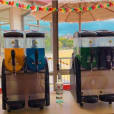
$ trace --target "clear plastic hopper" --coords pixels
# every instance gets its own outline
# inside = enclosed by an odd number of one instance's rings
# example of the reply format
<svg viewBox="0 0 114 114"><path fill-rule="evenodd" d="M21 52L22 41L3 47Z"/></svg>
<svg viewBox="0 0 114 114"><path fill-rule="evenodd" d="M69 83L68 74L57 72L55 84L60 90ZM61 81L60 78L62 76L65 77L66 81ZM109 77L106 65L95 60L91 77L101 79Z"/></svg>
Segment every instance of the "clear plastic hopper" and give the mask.
<svg viewBox="0 0 114 114"><path fill-rule="evenodd" d="M95 36L91 37L93 36L85 37L79 37L77 33L74 38L74 51L75 55L83 59L82 55L83 56L85 56L84 54L84 50L88 52L86 54L87 56L86 60L89 65L90 63L91 68L92 69L90 70L95 69L94 64L95 63L97 62L98 63L97 59L98 59L98 54L102 52L97 52L101 49L103 52L103 49L106 54L102 56L104 56L107 58L103 58L105 59L103 60L108 62L106 63L108 68L110 69L110 68L112 69L114 61L113 56L114 56L113 51L109 51L112 50L113 50L114 44L114 38L111 36L100 36L102 37ZM96 55L97 57L95 57ZM87 54L88 53L88 56Z"/></svg>
<svg viewBox="0 0 114 114"><path fill-rule="evenodd" d="M40 72L38 71L46 69L45 68L45 37L44 33L34 32L30 32L26 34L26 51L27 59L27 63L29 70L36 72Z"/></svg>
<svg viewBox="0 0 114 114"><path fill-rule="evenodd" d="M24 42L23 33L15 31L9 31L5 33L4 34L4 43L5 59L5 64L6 68L10 71L14 71L14 64L15 66L15 72L17 72L21 70L24 64L24 55L25 57L24 52Z"/></svg>

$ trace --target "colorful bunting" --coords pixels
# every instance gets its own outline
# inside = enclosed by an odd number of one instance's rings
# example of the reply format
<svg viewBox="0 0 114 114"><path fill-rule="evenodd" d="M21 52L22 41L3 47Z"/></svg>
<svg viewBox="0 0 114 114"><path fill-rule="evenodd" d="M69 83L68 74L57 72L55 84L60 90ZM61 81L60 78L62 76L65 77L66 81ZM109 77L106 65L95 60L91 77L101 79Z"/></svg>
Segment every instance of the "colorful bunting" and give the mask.
<svg viewBox="0 0 114 114"><path fill-rule="evenodd" d="M106 8L113 7L114 6L114 2L110 2L102 4L101 3L96 5L93 5L89 7L85 7L84 5L84 7L76 8L61 8L57 9L55 8L41 7L36 6L32 5L28 4L30 5L28 5L21 3L15 2L11 0L11 1L4 0L0 0L0 4L6 5L13 6L15 5L17 8L21 8L34 11L45 11L52 12L56 11L65 13L70 12L75 12L73 11L78 12L84 12L93 10L101 8Z"/></svg>

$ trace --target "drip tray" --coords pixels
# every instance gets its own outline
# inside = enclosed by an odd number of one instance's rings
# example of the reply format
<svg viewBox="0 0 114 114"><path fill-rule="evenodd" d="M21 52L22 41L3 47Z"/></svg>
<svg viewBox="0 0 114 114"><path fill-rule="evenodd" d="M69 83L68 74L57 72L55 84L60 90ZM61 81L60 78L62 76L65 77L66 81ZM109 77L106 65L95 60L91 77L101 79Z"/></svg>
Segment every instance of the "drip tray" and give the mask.
<svg viewBox="0 0 114 114"><path fill-rule="evenodd" d="M99 100L106 102L114 102L114 94L104 94L106 95L101 95L99 96Z"/></svg>
<svg viewBox="0 0 114 114"><path fill-rule="evenodd" d="M25 102L23 101L7 101L7 103L10 109L14 110L21 109L25 107Z"/></svg>
<svg viewBox="0 0 114 114"><path fill-rule="evenodd" d="M45 106L45 99L40 99L42 100L29 100L28 105L29 107L34 108Z"/></svg>
<svg viewBox="0 0 114 114"><path fill-rule="evenodd" d="M82 99L83 102L88 103L97 103L98 101L98 96L83 96Z"/></svg>

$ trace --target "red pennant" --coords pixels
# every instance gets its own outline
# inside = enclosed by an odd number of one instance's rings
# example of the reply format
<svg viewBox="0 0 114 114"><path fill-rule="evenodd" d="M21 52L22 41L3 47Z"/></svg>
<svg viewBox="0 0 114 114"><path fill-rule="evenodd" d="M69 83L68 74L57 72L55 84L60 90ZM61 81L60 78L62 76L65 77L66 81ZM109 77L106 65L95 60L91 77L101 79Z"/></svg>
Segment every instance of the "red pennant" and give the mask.
<svg viewBox="0 0 114 114"><path fill-rule="evenodd" d="M53 8L49 8L49 11L53 11Z"/></svg>
<svg viewBox="0 0 114 114"><path fill-rule="evenodd" d="M78 9L78 8L74 8L74 9L77 13Z"/></svg>
<svg viewBox="0 0 114 114"><path fill-rule="evenodd" d="M31 6L31 10L35 10L35 6Z"/></svg>
<svg viewBox="0 0 114 114"><path fill-rule="evenodd" d="M69 8L66 8L66 12L69 12Z"/></svg>
<svg viewBox="0 0 114 114"><path fill-rule="evenodd" d="M11 5L11 1L10 0L8 4Z"/></svg>
<svg viewBox="0 0 114 114"><path fill-rule="evenodd" d="M25 8L25 5L23 4L20 6L23 8Z"/></svg>
<svg viewBox="0 0 114 114"><path fill-rule="evenodd" d="M19 8L23 7L21 6L23 5L19 4Z"/></svg>
<svg viewBox="0 0 114 114"><path fill-rule="evenodd" d="M0 0L1 3L3 3L3 0Z"/></svg>
<svg viewBox="0 0 114 114"><path fill-rule="evenodd" d="M83 7L83 10L86 11L87 11L87 7Z"/></svg>
<svg viewBox="0 0 114 114"><path fill-rule="evenodd" d="M2 0L1 3L4 4L4 1Z"/></svg>
<svg viewBox="0 0 114 114"><path fill-rule="evenodd" d="M39 7L39 11L43 11L43 8Z"/></svg>
<svg viewBox="0 0 114 114"><path fill-rule="evenodd" d="M109 6L113 6L113 5L110 1Z"/></svg>
<svg viewBox="0 0 114 114"><path fill-rule="evenodd" d="M101 4L100 3L100 8L104 8L105 7Z"/></svg>
<svg viewBox="0 0 114 114"><path fill-rule="evenodd" d="M59 8L59 11L62 11L62 8Z"/></svg>
<svg viewBox="0 0 114 114"><path fill-rule="evenodd" d="M93 4L92 9L94 10L96 8Z"/></svg>
<svg viewBox="0 0 114 114"><path fill-rule="evenodd" d="M9 1L9 5L13 6L14 5L14 1Z"/></svg>
<svg viewBox="0 0 114 114"><path fill-rule="evenodd" d="M12 7L14 5L14 1L12 1L11 4Z"/></svg>

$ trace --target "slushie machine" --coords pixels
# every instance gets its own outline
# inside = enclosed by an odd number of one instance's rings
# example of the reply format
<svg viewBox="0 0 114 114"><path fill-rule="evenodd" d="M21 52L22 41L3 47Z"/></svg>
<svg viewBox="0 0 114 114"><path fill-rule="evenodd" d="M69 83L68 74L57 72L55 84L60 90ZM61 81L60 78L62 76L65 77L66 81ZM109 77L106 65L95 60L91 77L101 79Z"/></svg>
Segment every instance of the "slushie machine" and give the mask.
<svg viewBox="0 0 114 114"><path fill-rule="evenodd" d="M49 72L47 60L45 56L45 35L44 33L40 33L36 32L33 31L33 32L26 33L26 42L27 44L26 51L27 61L26 59L27 71L27 75L31 77L31 76L35 78L34 79L31 84L33 85L32 90L33 92L33 89L35 94L34 94L29 97L29 101L28 103L29 107L38 107L43 108L44 105L48 106L50 104L50 100L49 83ZM36 85L37 83L37 87Z"/></svg>
<svg viewBox="0 0 114 114"><path fill-rule="evenodd" d="M44 33L32 32L26 33L15 31L9 31L5 33L4 32L3 38L4 36L4 47L5 45L4 51L5 57L2 64L2 107L5 111L7 109L8 113L9 112L12 110L23 108L27 108L29 107L34 108L38 108L43 109L44 106L48 106L50 103L49 81L49 72L47 60L45 57L45 37Z"/></svg>
<svg viewBox="0 0 114 114"><path fill-rule="evenodd" d="M5 57L2 64L2 96L2 107L3 109L7 109L9 111L13 109L22 108L23 108L25 104L24 99L23 92L22 92L18 89L22 88L22 86L20 87L19 81L20 77L22 77L24 73L25 56L24 51L24 42L23 33L19 32L11 31L4 33L3 38L4 36L4 55ZM22 82L23 84L23 81Z"/></svg>
<svg viewBox="0 0 114 114"><path fill-rule="evenodd" d="M74 38L74 52L72 56L72 60L71 77L71 91L73 95L76 99L78 103L79 103L82 107L84 103L95 103L100 101L107 102L110 104L113 102L114 102L114 32L105 30L100 30L102 31L84 31L77 33L75 33Z"/></svg>

